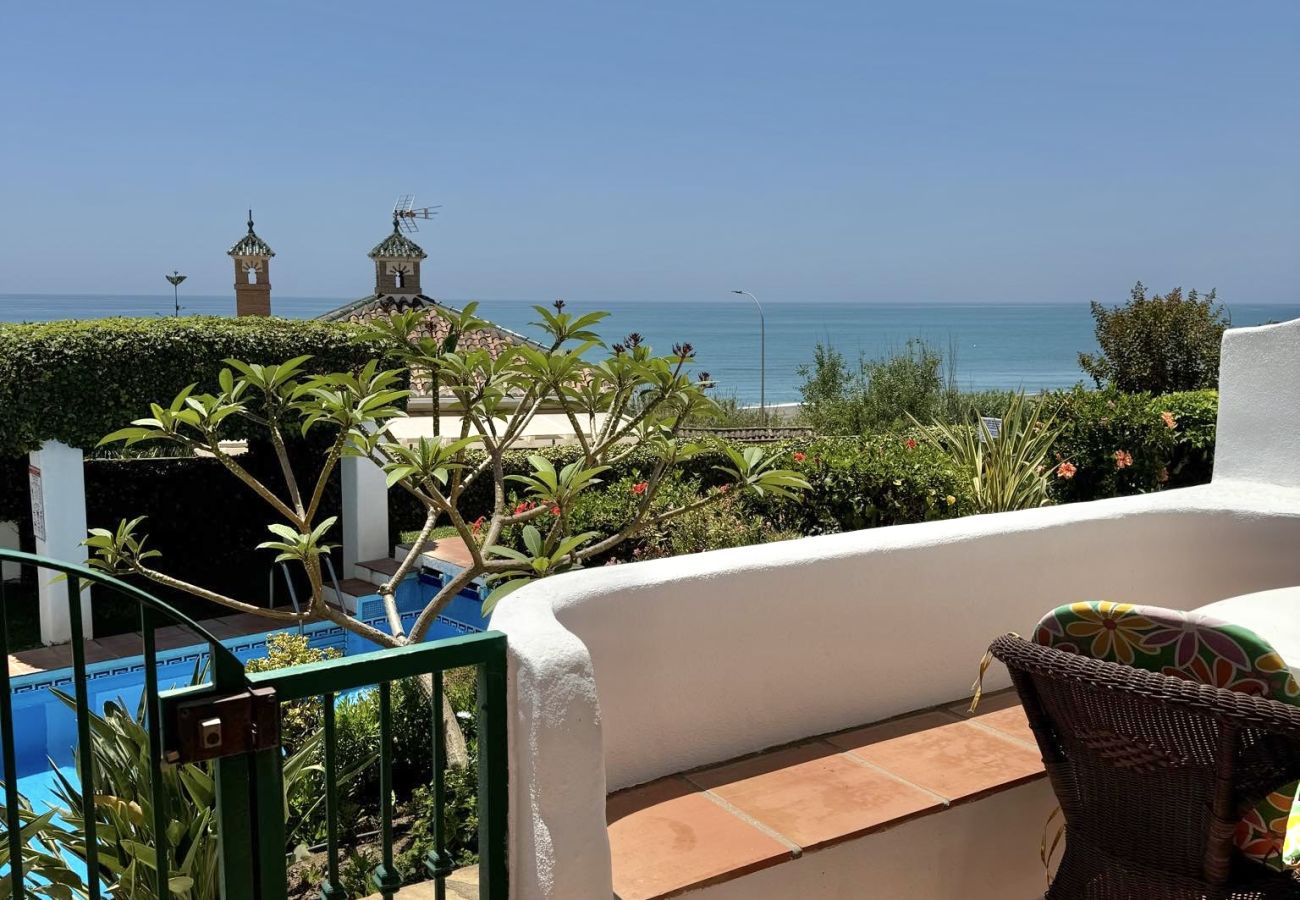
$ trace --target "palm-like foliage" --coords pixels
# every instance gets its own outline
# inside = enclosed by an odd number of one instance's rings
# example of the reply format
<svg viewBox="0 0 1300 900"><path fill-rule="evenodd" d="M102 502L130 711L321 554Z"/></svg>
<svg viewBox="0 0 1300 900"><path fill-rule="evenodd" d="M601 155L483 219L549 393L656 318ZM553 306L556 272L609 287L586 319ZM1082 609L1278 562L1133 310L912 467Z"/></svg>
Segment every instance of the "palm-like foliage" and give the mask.
<svg viewBox="0 0 1300 900"><path fill-rule="evenodd" d="M211 763L170 765L162 768L167 827L165 837L155 834L149 734L145 726L143 701L133 717L120 702L106 703L103 715L90 714L97 849L101 880L113 888L113 896L135 900L157 900L157 848L166 848L171 896L184 900L219 900L219 859L214 776ZM55 794L61 806L42 819L57 815L59 821L44 821L39 837L43 845L84 861L87 857L85 822L91 812L81 786L56 770ZM297 821L309 817L314 810L308 807L291 820L287 797L322 769L318 764L322 734L318 730L282 763L286 800L284 813L290 835ZM55 690L60 700L75 710L76 700ZM340 784L345 784L354 773L342 773ZM76 891L84 894L84 885L78 877ZM72 895L49 894L61 898Z"/></svg>
<svg viewBox="0 0 1300 900"><path fill-rule="evenodd" d="M21 824L20 840L22 849L23 888L29 896L47 897L51 900L70 900L87 896L83 879L69 865L62 848L64 841L71 836L64 825L56 820L57 811L51 810L38 815L25 798L19 795L19 820ZM0 865L5 871L0 878L0 900L6 900L14 894L13 872L7 833L0 843ZM8 807L0 802L0 819L7 821Z"/></svg>
<svg viewBox="0 0 1300 900"><path fill-rule="evenodd" d="M977 418L974 426L937 423L921 429L925 439L947 452L970 479L974 509L980 513L1001 512L1039 507L1049 504L1048 485L1057 465L1051 461L1051 448L1061 433L1054 412L1046 415L1042 403L1030 401L1021 393L1011 398L1003 415L1000 428L995 435L983 418Z"/></svg>

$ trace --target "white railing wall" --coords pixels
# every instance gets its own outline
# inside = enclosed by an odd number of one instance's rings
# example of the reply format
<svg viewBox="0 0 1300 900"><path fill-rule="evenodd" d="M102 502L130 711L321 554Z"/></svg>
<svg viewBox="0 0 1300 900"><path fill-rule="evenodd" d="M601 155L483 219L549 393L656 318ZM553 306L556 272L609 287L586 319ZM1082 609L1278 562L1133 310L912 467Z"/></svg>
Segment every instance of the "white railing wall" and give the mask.
<svg viewBox="0 0 1300 900"><path fill-rule="evenodd" d="M1251 334L1273 347L1300 335L1300 322L1234 334L1224 346L1224 410L1220 414L1228 451L1213 484L1147 496L864 531L600 569L545 580L511 595L493 616L492 626L508 633L511 659L511 855L513 896L542 899L609 897L611 876L605 825L605 792L791 741L963 697L975 675L981 653L996 634L1027 630L1054 604L1082 599L1109 599L1188 609L1228 596L1300 582L1300 483L1286 481L1275 472L1280 461L1255 439L1261 424L1236 408L1266 386L1300 396L1300 384L1289 384L1286 354L1254 352ZM1270 455L1270 467L1232 459L1235 452ZM1290 378L1300 381L1300 345L1292 351ZM991 670L990 687L1007 684L1004 672ZM1251 367L1274 367L1263 377ZM1286 412L1300 426L1300 410Z"/></svg>

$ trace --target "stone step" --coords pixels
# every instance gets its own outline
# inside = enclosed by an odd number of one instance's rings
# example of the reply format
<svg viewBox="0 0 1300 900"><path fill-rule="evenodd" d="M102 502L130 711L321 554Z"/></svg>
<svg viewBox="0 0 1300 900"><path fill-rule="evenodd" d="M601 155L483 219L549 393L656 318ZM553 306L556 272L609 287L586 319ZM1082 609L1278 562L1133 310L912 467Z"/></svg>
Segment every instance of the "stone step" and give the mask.
<svg viewBox="0 0 1300 900"><path fill-rule="evenodd" d="M382 558L355 563L353 576L358 579L365 580L376 586L384 584L392 575L396 573L400 565L397 560L390 558Z"/></svg>
<svg viewBox="0 0 1300 900"><path fill-rule="evenodd" d="M345 578L338 583L341 596L336 594L331 584L327 583L323 591L326 601L339 605L346 609L351 613L355 613L357 606L357 598L376 593L376 585L368 579L354 578Z"/></svg>

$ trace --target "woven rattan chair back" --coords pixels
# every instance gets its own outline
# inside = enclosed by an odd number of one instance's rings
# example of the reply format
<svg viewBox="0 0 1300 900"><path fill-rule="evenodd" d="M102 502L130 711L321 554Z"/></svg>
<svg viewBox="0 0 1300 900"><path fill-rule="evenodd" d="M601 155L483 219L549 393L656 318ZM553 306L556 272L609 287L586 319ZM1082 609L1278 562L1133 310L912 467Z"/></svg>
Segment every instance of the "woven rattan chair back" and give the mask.
<svg viewBox="0 0 1300 900"><path fill-rule="evenodd" d="M1300 898L1300 881L1235 856L1231 837L1241 809L1288 780L1300 777L1300 708L1046 647L1008 634L992 643L992 654L1008 666L1035 735L1067 825L1066 850L1047 896L1049 900L1248 900L1252 898Z"/></svg>

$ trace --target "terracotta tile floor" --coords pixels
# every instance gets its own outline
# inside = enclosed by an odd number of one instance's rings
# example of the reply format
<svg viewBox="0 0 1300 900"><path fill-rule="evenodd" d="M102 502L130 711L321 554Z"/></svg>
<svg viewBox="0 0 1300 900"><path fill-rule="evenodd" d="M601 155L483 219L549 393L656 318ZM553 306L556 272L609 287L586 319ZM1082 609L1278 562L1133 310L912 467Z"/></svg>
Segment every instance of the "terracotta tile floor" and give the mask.
<svg viewBox="0 0 1300 900"><path fill-rule="evenodd" d="M445 537L434 542L431 549L424 554L462 567L468 567L472 562L472 557L462 538L458 537Z"/></svg>
<svg viewBox="0 0 1300 900"><path fill-rule="evenodd" d="M621 900L657 900L793 859L804 854L1044 776L1041 761L1022 711L1012 691L985 697L976 716L966 712L967 704L951 704L905 717L807 741L618 792L609 797L607 807L616 896Z"/></svg>
<svg viewBox="0 0 1300 900"><path fill-rule="evenodd" d="M642 900L662 896L666 879L665 862L671 867L670 884L702 886L724 877L734 877L775 864L793 856L798 850L744 821L684 779L673 776L609 797L607 815L611 845L618 848L654 848L655 852L618 854L615 858L616 892L620 900Z"/></svg>

